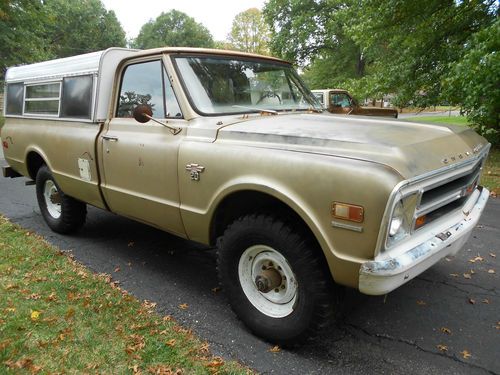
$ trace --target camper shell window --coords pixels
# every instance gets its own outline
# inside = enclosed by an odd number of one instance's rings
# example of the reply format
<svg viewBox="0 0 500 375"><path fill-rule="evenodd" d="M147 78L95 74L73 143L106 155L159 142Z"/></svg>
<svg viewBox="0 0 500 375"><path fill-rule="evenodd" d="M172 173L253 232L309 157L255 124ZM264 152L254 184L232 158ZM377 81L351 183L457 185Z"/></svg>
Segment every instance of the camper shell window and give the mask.
<svg viewBox="0 0 500 375"><path fill-rule="evenodd" d="M84 76L66 77L63 81L61 112L61 117L66 118L81 118L88 119L91 117L92 103L92 95L93 79L92 75L86 75Z"/></svg>
<svg viewBox="0 0 500 375"><path fill-rule="evenodd" d="M23 83L17 83L13 84L7 84L6 111L6 115L21 115L23 108L23 103L24 87Z"/></svg>
<svg viewBox="0 0 500 375"><path fill-rule="evenodd" d="M26 114L43 115L52 115L59 116L59 111L61 87L61 82L57 82L53 83L48 83L32 85L26 85L24 113Z"/></svg>

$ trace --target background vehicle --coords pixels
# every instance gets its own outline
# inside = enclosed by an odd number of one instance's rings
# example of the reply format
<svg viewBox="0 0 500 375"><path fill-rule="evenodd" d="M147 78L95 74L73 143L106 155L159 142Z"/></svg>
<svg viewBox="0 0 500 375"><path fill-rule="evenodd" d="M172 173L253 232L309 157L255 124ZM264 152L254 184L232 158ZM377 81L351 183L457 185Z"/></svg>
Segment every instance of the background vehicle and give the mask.
<svg viewBox="0 0 500 375"><path fill-rule="evenodd" d="M312 90L313 93L323 106L327 110L331 113L338 114L364 115L367 116L378 116L398 118L398 113L397 109L389 108L384 108L361 106L359 104L346 90L336 89L323 89L321 90Z"/></svg>

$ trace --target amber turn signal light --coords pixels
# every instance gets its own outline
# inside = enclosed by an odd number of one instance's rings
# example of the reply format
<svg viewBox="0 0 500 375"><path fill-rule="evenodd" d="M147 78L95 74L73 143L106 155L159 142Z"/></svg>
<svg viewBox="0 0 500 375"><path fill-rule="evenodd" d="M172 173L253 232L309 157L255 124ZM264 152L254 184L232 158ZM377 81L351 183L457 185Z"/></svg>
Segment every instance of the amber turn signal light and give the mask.
<svg viewBox="0 0 500 375"><path fill-rule="evenodd" d="M351 221L361 223L364 219L364 208L360 206L344 203L336 202L332 202L332 215L333 217Z"/></svg>
<svg viewBox="0 0 500 375"><path fill-rule="evenodd" d="M426 215L425 215L418 217L415 222L415 229L417 229L423 226L426 222Z"/></svg>

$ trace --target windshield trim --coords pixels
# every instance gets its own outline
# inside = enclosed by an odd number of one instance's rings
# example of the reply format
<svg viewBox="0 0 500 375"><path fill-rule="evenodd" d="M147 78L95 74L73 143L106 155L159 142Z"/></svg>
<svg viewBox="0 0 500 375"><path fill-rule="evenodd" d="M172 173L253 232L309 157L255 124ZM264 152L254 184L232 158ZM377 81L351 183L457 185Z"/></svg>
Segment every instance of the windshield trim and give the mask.
<svg viewBox="0 0 500 375"><path fill-rule="evenodd" d="M225 112L209 113L201 111L196 105L193 100L190 92L186 84L178 66L177 61L178 58L184 58L197 57L210 58L224 60L230 60L235 59L245 61L266 62L272 64L284 66L292 70L295 74L298 80L303 87L310 91L299 76L295 71L292 64L287 62L273 59L266 59L266 57L259 57L235 55L220 55L209 53L171 53L169 56L183 90L192 109L198 114L205 117L212 117L229 116L251 114L260 112L260 110L251 110L232 112ZM286 113L304 111L308 111L309 109L302 108L300 109L293 109L271 110L281 113ZM318 110L312 104L311 106L312 110ZM262 111L267 111L263 109Z"/></svg>

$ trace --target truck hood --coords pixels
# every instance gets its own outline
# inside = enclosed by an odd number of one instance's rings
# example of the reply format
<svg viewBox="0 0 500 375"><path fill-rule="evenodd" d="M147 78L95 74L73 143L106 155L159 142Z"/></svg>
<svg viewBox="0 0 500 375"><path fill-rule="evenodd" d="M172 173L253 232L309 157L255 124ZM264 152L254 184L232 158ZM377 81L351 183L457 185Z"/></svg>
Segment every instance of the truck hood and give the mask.
<svg viewBox="0 0 500 375"><path fill-rule="evenodd" d="M464 127L425 124L352 116L340 116L317 114L287 114L275 116L264 116L226 125L218 130L217 141L250 144L254 147L261 147L328 155L345 158L349 158L382 164L396 170L403 178L407 179L475 157L479 149L487 145L487 141L472 130Z"/></svg>

